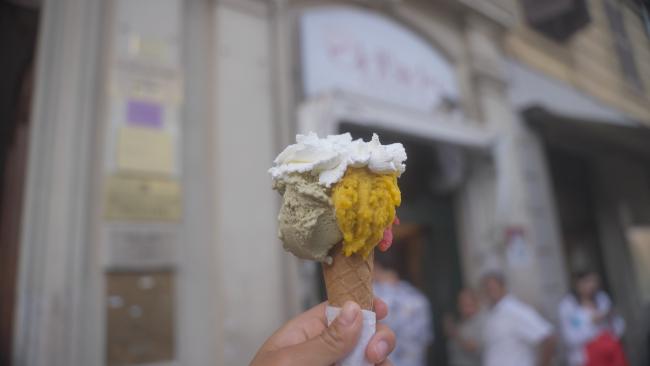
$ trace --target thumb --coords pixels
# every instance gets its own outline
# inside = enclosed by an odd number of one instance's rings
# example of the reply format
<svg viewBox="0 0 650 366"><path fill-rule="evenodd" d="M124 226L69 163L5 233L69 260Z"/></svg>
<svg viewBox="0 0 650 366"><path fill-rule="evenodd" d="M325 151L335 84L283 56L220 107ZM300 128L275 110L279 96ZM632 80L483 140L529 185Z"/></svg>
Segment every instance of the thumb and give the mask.
<svg viewBox="0 0 650 366"><path fill-rule="evenodd" d="M363 319L359 305L351 301L347 301L344 305L340 314L320 335L305 342L294 346L287 349L293 362L291 364L299 365L322 366L328 366L333 364L338 361L351 352L357 343L361 332Z"/></svg>

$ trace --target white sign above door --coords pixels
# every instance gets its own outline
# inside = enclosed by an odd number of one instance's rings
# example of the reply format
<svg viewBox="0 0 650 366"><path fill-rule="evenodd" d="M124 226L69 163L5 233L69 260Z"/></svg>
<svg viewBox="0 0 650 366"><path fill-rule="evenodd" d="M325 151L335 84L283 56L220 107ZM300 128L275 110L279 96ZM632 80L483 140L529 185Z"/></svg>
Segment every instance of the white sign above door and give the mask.
<svg viewBox="0 0 650 366"><path fill-rule="evenodd" d="M306 11L301 17L301 40L302 78L304 90L307 98L338 90L366 96L419 111L432 112L450 103L455 104L459 96L454 68L444 57L417 34L398 23L376 13L345 7L325 7Z"/></svg>

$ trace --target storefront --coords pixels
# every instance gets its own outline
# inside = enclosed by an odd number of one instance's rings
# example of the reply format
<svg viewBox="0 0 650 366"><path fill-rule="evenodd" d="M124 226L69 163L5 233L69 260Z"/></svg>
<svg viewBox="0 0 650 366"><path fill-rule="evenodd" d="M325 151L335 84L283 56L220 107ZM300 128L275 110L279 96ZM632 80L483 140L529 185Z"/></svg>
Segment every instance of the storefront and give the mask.
<svg viewBox="0 0 650 366"><path fill-rule="evenodd" d="M436 320L452 308L456 291L462 286L475 286L484 270L507 267L515 292L544 309L542 290L563 294L562 276L536 276L542 263L532 253L538 239L529 228L512 126L517 125L508 98L508 85L501 67L500 37L505 23L466 5L420 1L387 2L361 1L282 1L68 0L56 5L44 4L27 183L14 349L20 364L47 365L148 363L159 365L245 365L262 342L277 326L318 298L315 266L301 264L283 251L275 233L279 197L271 189L267 171L274 156L300 132L313 131L323 134L346 132L365 137L378 130L386 141L404 141L411 157L404 179L404 258L409 261L410 277L430 296ZM444 360L444 343L437 343L433 358ZM162 335L153 341L145 335L150 332Z"/></svg>
<svg viewBox="0 0 650 366"><path fill-rule="evenodd" d="M643 364L647 359L648 325L648 251L650 247L648 236L650 198L650 150L647 142L650 135L648 128L612 108L596 103L590 98L560 83L538 74L511 60L509 67L513 75L512 94L514 107L520 111L523 127L541 158L537 161L529 160L531 170L537 170L537 181L530 179L528 188L531 192L539 186L546 186L554 207L549 213L538 207L533 223L541 228L547 214L554 222L560 242L549 242L560 249L555 258L568 280L571 274L581 270L595 270L602 276L604 287L612 296L616 309L625 319L628 325L625 338L626 348L632 364Z"/></svg>
<svg viewBox="0 0 650 366"><path fill-rule="evenodd" d="M384 142L403 142L409 156L407 172L401 179L404 202L398 213L402 218L402 226L396 231L397 247L393 249L403 269L402 276L418 286L431 301L437 339L430 352L431 363L445 364L446 353L441 321L444 314L454 311L456 294L464 286L475 285L482 271L499 257L493 233L499 230L496 215L477 217L476 212L493 212L496 208L495 194L485 194L496 187L494 146L496 142L488 120L470 118L478 96L473 92L474 82L464 66L468 61L461 50L445 46L462 41L465 29L451 27L442 31L430 31L437 20L443 23L444 9L431 13L427 24L419 23L409 6L397 6L389 10L322 3L318 6L289 8L294 31L287 38L300 40L291 48L301 74L290 83L295 86L297 120L291 131L302 133L313 131L323 135L348 132L356 138L369 138L372 132L378 132ZM311 263L303 263L302 268L303 304L320 302L323 294L318 292L319 267ZM470 257L481 250L486 257L478 259Z"/></svg>

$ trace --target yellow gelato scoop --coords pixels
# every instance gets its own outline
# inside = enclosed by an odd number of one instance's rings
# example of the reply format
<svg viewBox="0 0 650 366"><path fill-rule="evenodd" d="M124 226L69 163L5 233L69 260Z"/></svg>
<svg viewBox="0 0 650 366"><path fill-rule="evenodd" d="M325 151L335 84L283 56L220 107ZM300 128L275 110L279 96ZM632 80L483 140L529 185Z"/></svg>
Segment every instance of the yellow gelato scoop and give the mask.
<svg viewBox="0 0 650 366"><path fill-rule="evenodd" d="M332 197L338 226L343 234L343 253L347 256L357 253L365 258L383 238L384 230L392 224L395 218L395 208L401 204L401 195L397 182L397 174L376 174L366 168L353 168L349 167L344 176L332 189Z"/></svg>

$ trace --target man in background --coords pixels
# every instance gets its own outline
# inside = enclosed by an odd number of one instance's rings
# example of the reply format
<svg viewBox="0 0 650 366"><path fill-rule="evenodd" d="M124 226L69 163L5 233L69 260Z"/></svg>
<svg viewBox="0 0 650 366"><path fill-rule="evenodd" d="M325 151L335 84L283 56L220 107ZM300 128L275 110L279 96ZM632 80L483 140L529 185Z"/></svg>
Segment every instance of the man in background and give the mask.
<svg viewBox="0 0 650 366"><path fill-rule="evenodd" d="M383 300L388 305L389 313L383 323L394 330L398 344L389 358L395 366L426 366L427 348L433 342L432 317L429 302L422 292L407 282L401 279L397 269L396 259L392 254L376 251L373 275L375 295Z"/></svg>
<svg viewBox="0 0 650 366"><path fill-rule="evenodd" d="M498 272L491 272L483 276L482 285L490 306L487 315L484 332L484 366L545 366L550 365L555 345L552 326L536 311L530 306L522 302L512 295L508 293L504 276Z"/></svg>
<svg viewBox="0 0 650 366"><path fill-rule="evenodd" d="M485 313L481 308L477 294L471 289L467 288L460 291L457 301L459 321L455 322L451 314L448 314L444 320L445 333L448 339L448 353L450 366L482 366L483 331L486 317Z"/></svg>

